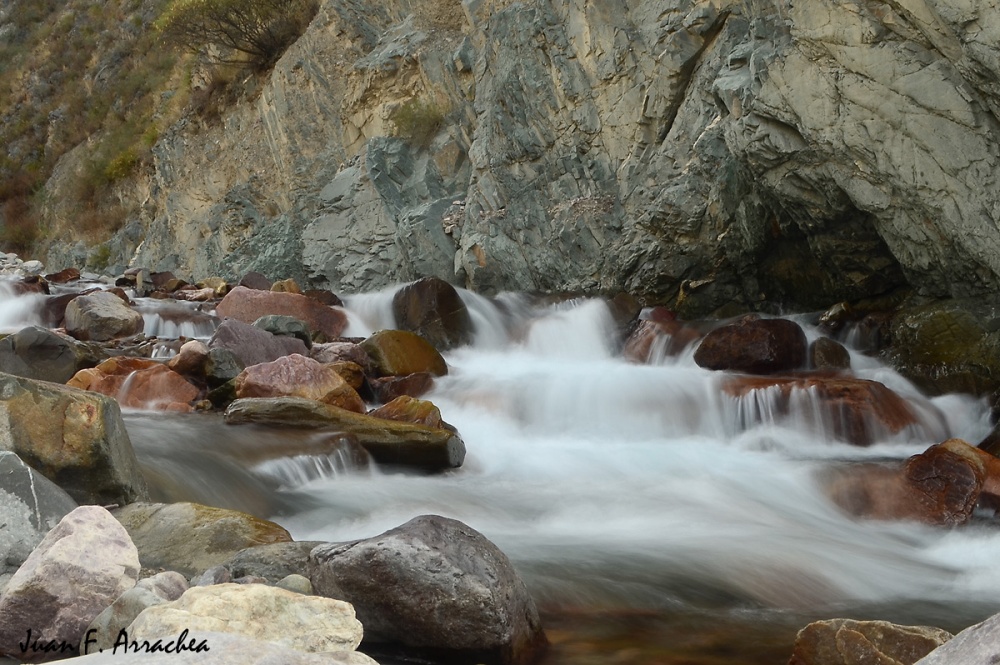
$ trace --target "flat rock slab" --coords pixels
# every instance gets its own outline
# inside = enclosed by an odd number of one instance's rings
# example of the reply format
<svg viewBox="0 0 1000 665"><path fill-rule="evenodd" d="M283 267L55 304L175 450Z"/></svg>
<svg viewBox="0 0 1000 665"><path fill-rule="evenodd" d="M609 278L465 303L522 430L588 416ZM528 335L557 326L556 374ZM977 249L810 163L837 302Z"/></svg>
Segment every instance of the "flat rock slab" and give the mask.
<svg viewBox="0 0 1000 665"><path fill-rule="evenodd" d="M951 633L937 628L922 626L904 626L882 621L858 621L847 619L833 619L811 623L798 633L792 656L787 665L911 665L952 638Z"/></svg>
<svg viewBox="0 0 1000 665"><path fill-rule="evenodd" d="M225 412L225 421L230 424L253 423L294 427L333 428L353 435L377 462L387 464L400 464L432 469L459 467L464 461L466 448L460 436L450 430L378 418L310 400L299 398L247 398L234 401Z"/></svg>
<svg viewBox="0 0 1000 665"><path fill-rule="evenodd" d="M221 322L208 344L211 350L222 349L230 351L238 360L245 367L273 361L281 357L293 354L308 355L308 350L301 340L291 337L275 336L270 333L238 320L232 319Z"/></svg>
<svg viewBox="0 0 1000 665"><path fill-rule="evenodd" d="M311 330L322 332L330 339L338 338L347 325L346 315L341 311L322 304L304 295L294 293L271 291L264 291L237 286L225 296L216 308L216 312L219 317L231 318L250 324L267 315L281 315L296 318L306 323Z"/></svg>

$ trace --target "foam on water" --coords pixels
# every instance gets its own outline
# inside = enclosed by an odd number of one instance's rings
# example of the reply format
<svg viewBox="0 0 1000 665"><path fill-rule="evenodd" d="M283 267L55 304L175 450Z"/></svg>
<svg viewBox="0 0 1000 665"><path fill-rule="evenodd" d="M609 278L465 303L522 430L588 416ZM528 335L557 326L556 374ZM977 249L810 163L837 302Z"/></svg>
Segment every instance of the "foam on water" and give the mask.
<svg viewBox="0 0 1000 665"><path fill-rule="evenodd" d="M0 332L15 332L25 327L35 325L42 325L41 310L47 297L41 294L16 295L9 281L0 280Z"/></svg>

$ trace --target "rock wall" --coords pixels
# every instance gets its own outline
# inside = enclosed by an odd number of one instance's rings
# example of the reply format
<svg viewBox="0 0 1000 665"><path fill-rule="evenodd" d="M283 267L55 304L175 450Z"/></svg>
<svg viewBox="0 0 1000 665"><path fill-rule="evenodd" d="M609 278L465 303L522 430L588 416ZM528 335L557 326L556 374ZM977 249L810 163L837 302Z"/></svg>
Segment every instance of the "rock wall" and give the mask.
<svg viewBox="0 0 1000 665"><path fill-rule="evenodd" d="M653 0L434 0L326 0L309 30L282 58L264 86L214 127L185 120L160 139L144 217L123 228L111 245L114 260L203 276L258 270L274 277L290 275L349 293L431 275L480 290L607 291L623 289L694 315L725 306L819 308L837 300L870 297L908 285L932 296L972 296L996 292L1000 282L1000 190L995 186L1000 148L1000 4L995 0L676 0L667 4ZM430 130L427 140L393 134L400 109L419 101Z"/></svg>

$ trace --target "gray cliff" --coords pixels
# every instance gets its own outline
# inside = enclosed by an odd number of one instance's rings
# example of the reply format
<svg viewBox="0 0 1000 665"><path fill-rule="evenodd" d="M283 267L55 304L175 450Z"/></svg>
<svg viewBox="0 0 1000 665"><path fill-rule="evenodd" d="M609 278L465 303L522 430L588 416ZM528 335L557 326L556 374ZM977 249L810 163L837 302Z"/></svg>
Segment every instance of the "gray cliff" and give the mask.
<svg viewBox="0 0 1000 665"><path fill-rule="evenodd" d="M839 300L874 296L908 285L928 295L964 297L996 292L1000 283L1000 3L996 0L564 0L429 0L326 0L306 34L286 52L261 90L210 127L189 118L167 131L155 147L155 173L136 190L144 193L143 217L131 221L111 243L112 261L199 276L260 271L273 277L293 276L349 294L431 274L480 291L517 290L609 292L621 290L698 315L725 305L818 308ZM439 115L427 140L393 135L399 110L415 102ZM48 262L67 262L70 250L52 251Z"/></svg>

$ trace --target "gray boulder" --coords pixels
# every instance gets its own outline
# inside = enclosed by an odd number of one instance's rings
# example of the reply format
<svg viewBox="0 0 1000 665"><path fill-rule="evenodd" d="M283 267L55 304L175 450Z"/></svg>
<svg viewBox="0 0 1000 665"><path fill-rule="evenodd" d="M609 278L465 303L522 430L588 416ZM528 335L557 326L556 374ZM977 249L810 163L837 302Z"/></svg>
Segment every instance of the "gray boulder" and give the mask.
<svg viewBox="0 0 1000 665"><path fill-rule="evenodd" d="M65 327L68 333L77 339L83 340L104 341L112 339L131 336L142 331L144 326L142 316L126 304L122 299L110 292L102 291L87 295L80 296L68 303L65 314Z"/></svg>
<svg viewBox="0 0 1000 665"><path fill-rule="evenodd" d="M0 371L27 378L65 384L80 367L80 359L81 355L72 341L40 326L29 326L0 340Z"/></svg>
<svg viewBox="0 0 1000 665"><path fill-rule="evenodd" d="M996 614L982 622L960 632L949 641L919 660L915 665L994 665L1000 661L1000 614Z"/></svg>
<svg viewBox="0 0 1000 665"><path fill-rule="evenodd" d="M224 349L230 351L238 360L245 367L273 361L281 357L293 354L308 356L308 350L302 341L293 337L277 336L246 323L233 319L227 319L221 323L209 341L209 349Z"/></svg>
<svg viewBox="0 0 1000 665"><path fill-rule="evenodd" d="M311 349L312 345L311 333L307 324L301 320L291 316L281 315L266 315L259 318L253 322L253 326L277 336L283 336L292 337L301 340L306 347Z"/></svg>
<svg viewBox="0 0 1000 665"><path fill-rule="evenodd" d="M126 591L92 621L80 639L82 644L91 640L89 649L111 649L115 643L121 630L127 628L144 609L176 600L186 591L189 585L183 575L172 571L167 571L139 581L133 588Z"/></svg>
<svg viewBox="0 0 1000 665"><path fill-rule="evenodd" d="M351 543L319 545L310 555L310 578L316 593L352 602L365 629L367 641L403 644L409 647L445 650L455 657L508 664L533 663L547 644L534 602L507 557L484 536L459 521L427 514L375 537Z"/></svg>
<svg viewBox="0 0 1000 665"><path fill-rule="evenodd" d="M308 569L309 555L312 550L323 543L316 541L294 541L255 546L242 550L229 559L225 564L235 578L247 576L256 576L264 578L273 583L295 574L306 574Z"/></svg>

